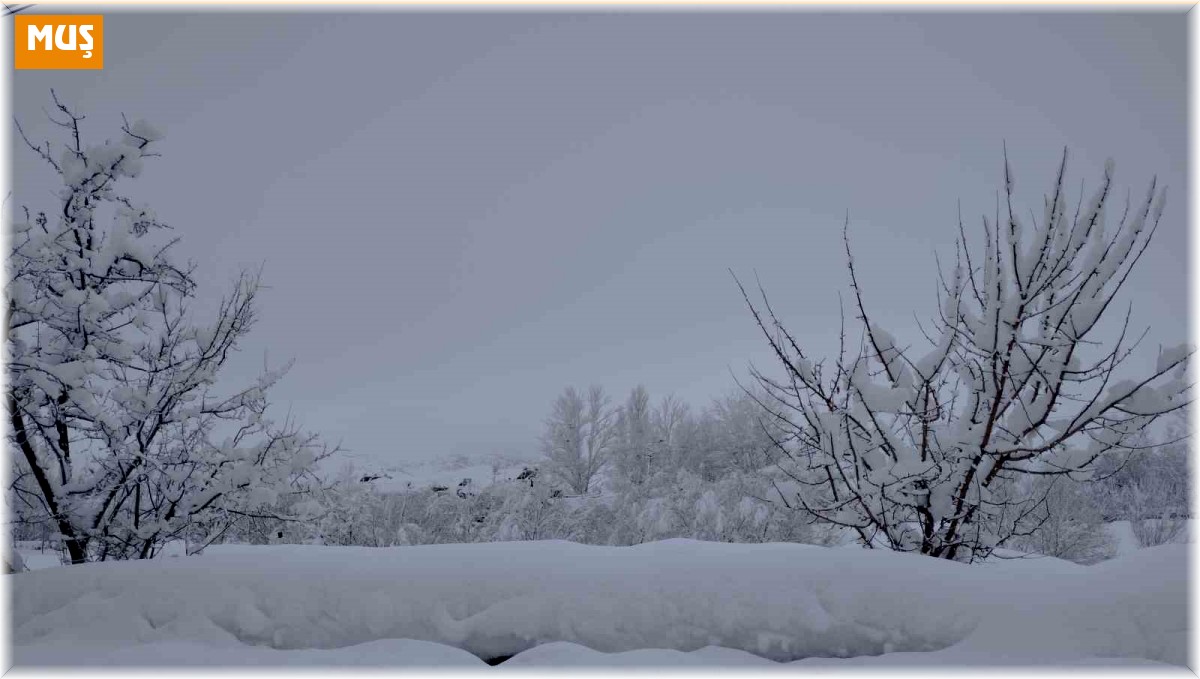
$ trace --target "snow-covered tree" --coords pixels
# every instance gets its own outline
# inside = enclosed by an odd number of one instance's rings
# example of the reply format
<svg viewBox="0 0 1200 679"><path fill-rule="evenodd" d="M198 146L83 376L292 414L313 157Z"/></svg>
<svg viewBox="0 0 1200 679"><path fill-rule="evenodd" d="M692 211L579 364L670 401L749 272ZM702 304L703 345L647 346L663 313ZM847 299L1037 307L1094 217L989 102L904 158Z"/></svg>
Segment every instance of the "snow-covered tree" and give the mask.
<svg viewBox="0 0 1200 679"><path fill-rule="evenodd" d="M652 421L652 411L650 397L646 389L639 385L632 390L624 405L618 413L616 425L618 439L613 451L614 471L621 483L636 486L644 485L654 472L656 451Z"/></svg>
<svg viewBox="0 0 1200 679"><path fill-rule="evenodd" d="M810 515L856 531L863 543L950 559L974 561L1012 538L1035 530L1044 496L1019 480L1026 475L1086 477L1103 456L1125 455L1142 444L1141 434L1157 419L1186 405L1188 346L1161 351L1153 368L1140 372L1128 360L1140 342L1130 331L1131 308L1118 309L1116 297L1149 244L1161 217L1165 195L1152 181L1142 200L1113 205L1113 166L1107 163L1098 190L1071 208L1066 189L1066 151L1039 217L1015 207L1011 170L1005 157L1004 186L994 218L983 217L982 242L972 246L960 219L955 267L938 272L938 314L924 331L928 350L901 343L868 315L846 229L846 249L853 304L863 331L856 344L842 327L840 352L833 364L812 360L776 316L764 293L756 303L742 287L743 296L785 373L779 377L754 369L754 376L767 392L762 407L785 429L774 445L777 462L802 486L795 500ZM1107 314L1118 315L1110 337L1100 338L1097 331Z"/></svg>
<svg viewBox="0 0 1200 679"><path fill-rule="evenodd" d="M575 493L584 495L591 488L594 480L607 463L615 444L618 431L616 425L617 411L610 406L608 398L600 386L591 386L585 396L569 386L554 402L551 416L547 419L541 445L550 471Z"/></svg>
<svg viewBox="0 0 1200 679"><path fill-rule="evenodd" d="M778 434L778 428L773 418L766 417L757 402L764 394L753 395L740 390L715 399L695 417L682 417L676 422L671 438L675 451L675 466L698 475L707 482L715 482L729 474L756 471L769 464L771 458L767 454Z"/></svg>
<svg viewBox="0 0 1200 679"><path fill-rule="evenodd" d="M688 404L673 395L668 395L661 398L653 413L653 424L655 457L660 460L658 466L673 468L678 462L684 436L684 431L690 423L691 414Z"/></svg>
<svg viewBox="0 0 1200 679"><path fill-rule="evenodd" d="M316 460L329 452L315 437L300 432L289 422L276 423L267 418L267 391L285 372L268 370L246 387L219 394L214 390L219 371L253 324L259 280L255 273L242 274L209 321L195 318L188 308L197 291L190 266L177 263L171 252L179 238L164 238L170 230L152 211L118 192L120 185L140 174L162 133L143 121L123 124L120 137L92 146L83 141L81 117L55 98L57 122L66 132L65 148L24 140L61 178L58 202L50 211L24 211L8 228L12 240L5 321L9 381L6 396L10 443L19 460L22 497L36 499L45 515L56 526L72 562L153 556L162 544L201 524L211 527L214 540L236 515L272 505L281 493L301 492L300 480Z"/></svg>
<svg viewBox="0 0 1200 679"><path fill-rule="evenodd" d="M728 467L743 472L749 472L760 469L770 462L768 454L774 442L781 434L773 418L764 417L757 404L766 394L751 392L740 392L716 399L709 410L716 426L714 439L721 449L721 458Z"/></svg>

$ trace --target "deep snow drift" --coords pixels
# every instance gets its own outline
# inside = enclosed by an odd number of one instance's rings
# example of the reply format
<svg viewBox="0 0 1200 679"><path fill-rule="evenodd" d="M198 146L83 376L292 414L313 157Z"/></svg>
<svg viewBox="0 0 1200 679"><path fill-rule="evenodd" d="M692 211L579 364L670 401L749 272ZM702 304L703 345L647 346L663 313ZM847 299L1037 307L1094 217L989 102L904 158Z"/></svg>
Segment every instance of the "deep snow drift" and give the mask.
<svg viewBox="0 0 1200 679"><path fill-rule="evenodd" d="M17 665L481 665L483 659L517 654L503 665L774 665L769 661L799 661L802 666L854 663L886 665L1187 663L1187 546L1177 545L1148 549L1088 568L1050 559L1027 559L970 566L891 552L791 544L732 544L671 540L632 547L601 547L554 541L374 548L297 546L217 547L204 556L45 569L11 576L13 659Z"/></svg>

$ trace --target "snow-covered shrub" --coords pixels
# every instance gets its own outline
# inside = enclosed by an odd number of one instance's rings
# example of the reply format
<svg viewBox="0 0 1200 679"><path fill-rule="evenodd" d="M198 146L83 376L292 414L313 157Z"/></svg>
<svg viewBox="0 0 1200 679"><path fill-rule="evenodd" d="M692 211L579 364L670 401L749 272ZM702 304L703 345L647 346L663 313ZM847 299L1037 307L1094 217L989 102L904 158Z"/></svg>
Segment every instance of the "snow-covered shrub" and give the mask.
<svg viewBox="0 0 1200 679"><path fill-rule="evenodd" d="M1169 518L1142 519L1131 522L1131 529L1139 544L1143 547L1151 547L1175 543L1186 537L1187 519L1167 517Z"/></svg>
<svg viewBox="0 0 1200 679"><path fill-rule="evenodd" d="M1044 504L1036 510L1039 517L1030 534L1016 538L1010 546L1023 551L1061 558L1083 564L1091 564L1115 556L1115 546L1107 532L1100 509L1094 501L1087 483L1076 482L1064 477L1050 477L1034 481L1033 495L1044 498Z"/></svg>
<svg viewBox="0 0 1200 679"><path fill-rule="evenodd" d="M553 539L561 537L564 519L559 499L551 497L545 486L531 488L519 487L509 495L500 512L501 519L493 537L500 541Z"/></svg>
<svg viewBox="0 0 1200 679"><path fill-rule="evenodd" d="M419 525L411 523L404 523L397 530L394 544L399 546L426 544L425 532Z"/></svg>
<svg viewBox="0 0 1200 679"><path fill-rule="evenodd" d="M1125 321L1107 342L1095 333L1105 312L1125 305L1115 301L1127 277L1148 246L1162 216L1165 194L1152 182L1140 202L1113 207L1113 166L1108 163L1097 191L1070 210L1065 150L1055 180L1038 216L1014 203L1013 178L1005 158L1003 197L995 220L984 217L981 242L971 243L961 222L952 269L939 272L935 316L922 328L928 345L923 349L897 339L872 319L864 300L846 226L845 240L853 313L862 331L851 336L843 328L840 352L832 362L813 360L778 318L763 292L758 302L738 283L754 318L782 368L782 377L751 370L768 397L760 400L766 420L780 424L786 433L774 440L773 457L802 486L792 499L803 511L820 520L856 531L863 543L967 562L987 556L995 547L1036 527L1042 498L1017 481L1027 474L1087 477L1104 456L1123 455L1144 444L1143 435L1157 419L1183 407L1187 400L1186 364L1193 351L1187 345L1161 351L1152 369L1137 374L1126 364L1138 336Z"/></svg>
<svg viewBox="0 0 1200 679"><path fill-rule="evenodd" d="M29 570L25 563L23 558L18 550L14 548L9 548L4 559L4 563L5 573L17 573Z"/></svg>

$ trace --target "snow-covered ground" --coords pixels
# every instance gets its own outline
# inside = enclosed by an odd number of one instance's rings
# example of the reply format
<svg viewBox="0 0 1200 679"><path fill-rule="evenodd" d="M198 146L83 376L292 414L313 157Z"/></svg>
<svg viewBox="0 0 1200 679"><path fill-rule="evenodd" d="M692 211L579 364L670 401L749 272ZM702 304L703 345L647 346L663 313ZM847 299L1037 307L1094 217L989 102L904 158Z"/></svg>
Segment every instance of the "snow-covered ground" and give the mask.
<svg viewBox="0 0 1200 679"><path fill-rule="evenodd" d="M971 566L882 551L789 544L744 545L670 540L631 547L595 547L555 541L373 548L298 546L216 546L203 556L44 569L11 576L13 659L18 667L54 665L276 665L483 666L483 660L511 656L501 667L583 665L724 665L777 667L780 661L825 667L831 665L1185 665L1187 658L1187 546L1175 545L1143 550L1088 568L1046 558L1003 561Z"/></svg>
<svg viewBox="0 0 1200 679"><path fill-rule="evenodd" d="M55 567L62 565L62 554L56 546L49 543L43 544L36 541L22 541L15 544L15 551L19 553L26 568L33 570Z"/></svg>

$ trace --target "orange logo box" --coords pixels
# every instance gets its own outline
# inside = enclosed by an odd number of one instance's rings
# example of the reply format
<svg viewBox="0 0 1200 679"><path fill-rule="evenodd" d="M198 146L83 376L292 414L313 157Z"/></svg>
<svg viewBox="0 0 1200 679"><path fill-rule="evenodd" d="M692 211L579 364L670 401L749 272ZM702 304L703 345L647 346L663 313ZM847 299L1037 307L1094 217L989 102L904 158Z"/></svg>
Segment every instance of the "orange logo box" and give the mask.
<svg viewBox="0 0 1200 679"><path fill-rule="evenodd" d="M16 15L13 38L15 52L14 65L16 69L103 69L103 15Z"/></svg>

